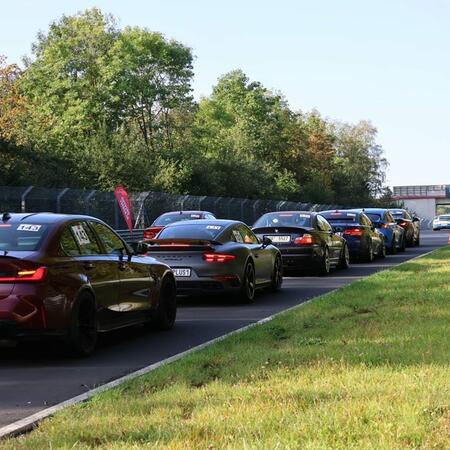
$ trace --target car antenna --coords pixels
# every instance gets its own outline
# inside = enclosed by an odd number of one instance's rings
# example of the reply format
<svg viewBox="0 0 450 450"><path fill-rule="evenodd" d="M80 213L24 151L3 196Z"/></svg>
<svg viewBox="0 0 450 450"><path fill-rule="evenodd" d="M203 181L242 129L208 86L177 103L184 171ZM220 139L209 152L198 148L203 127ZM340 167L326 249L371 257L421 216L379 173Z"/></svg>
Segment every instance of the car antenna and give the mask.
<svg viewBox="0 0 450 450"><path fill-rule="evenodd" d="M4 222L8 221L11 217L11 215L7 212L3 212L2 217L2 221Z"/></svg>

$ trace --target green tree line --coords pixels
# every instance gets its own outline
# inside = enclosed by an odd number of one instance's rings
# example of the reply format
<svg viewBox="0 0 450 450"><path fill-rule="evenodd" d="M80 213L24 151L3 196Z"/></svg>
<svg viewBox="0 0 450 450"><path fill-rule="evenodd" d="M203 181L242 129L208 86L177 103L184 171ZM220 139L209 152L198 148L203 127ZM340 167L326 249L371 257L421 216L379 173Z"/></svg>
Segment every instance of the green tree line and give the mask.
<svg viewBox="0 0 450 450"><path fill-rule="evenodd" d="M159 33L136 27L118 28L114 18L94 8L71 16L64 16L52 23L46 33L40 33L32 47L32 56L24 61L24 68L0 58L0 184L88 188L110 190L120 183L135 191L148 190L206 195L285 199L346 204L372 203L387 193L383 183L386 164L382 148L377 143L377 130L368 122L362 121L356 124L340 123L324 117L317 111L307 112L293 111L283 96L250 79L240 70L234 70L220 77L209 96L195 101L192 95L193 55L190 48Z"/></svg>

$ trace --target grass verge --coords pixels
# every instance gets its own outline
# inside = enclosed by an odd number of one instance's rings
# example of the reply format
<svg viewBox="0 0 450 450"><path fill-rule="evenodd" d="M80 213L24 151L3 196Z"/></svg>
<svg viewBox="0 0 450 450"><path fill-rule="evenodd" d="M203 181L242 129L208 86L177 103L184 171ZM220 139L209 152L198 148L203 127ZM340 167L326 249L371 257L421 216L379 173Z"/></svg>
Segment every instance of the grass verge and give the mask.
<svg viewBox="0 0 450 450"><path fill-rule="evenodd" d="M1 449L74 448L237 448L300 448L304 449L353 448L393 449L398 448L450 449L450 246L432 254L354 283L293 311L278 316L275 320L227 339L201 351L62 412L44 422L31 434L1 442Z"/></svg>

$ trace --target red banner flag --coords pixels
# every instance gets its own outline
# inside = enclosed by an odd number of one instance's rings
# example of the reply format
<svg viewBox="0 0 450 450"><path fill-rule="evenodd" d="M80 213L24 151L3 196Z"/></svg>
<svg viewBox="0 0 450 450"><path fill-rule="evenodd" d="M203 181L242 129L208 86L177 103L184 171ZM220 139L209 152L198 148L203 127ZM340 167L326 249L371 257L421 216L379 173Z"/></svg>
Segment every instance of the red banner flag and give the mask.
<svg viewBox="0 0 450 450"><path fill-rule="evenodd" d="M114 194L116 198L123 216L130 232L132 235L132 228L133 230L132 221L132 212L128 194L123 186L120 185L115 188Z"/></svg>

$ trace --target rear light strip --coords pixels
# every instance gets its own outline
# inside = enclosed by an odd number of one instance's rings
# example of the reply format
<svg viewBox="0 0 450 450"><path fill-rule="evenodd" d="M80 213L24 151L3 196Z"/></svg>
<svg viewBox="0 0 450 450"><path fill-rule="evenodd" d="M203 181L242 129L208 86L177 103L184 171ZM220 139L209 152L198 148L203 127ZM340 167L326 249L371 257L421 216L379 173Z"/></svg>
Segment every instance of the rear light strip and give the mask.
<svg viewBox="0 0 450 450"><path fill-rule="evenodd" d="M297 245L311 245L315 243L313 236L310 234L304 234L303 236L295 238L294 240L294 244Z"/></svg>
<svg viewBox="0 0 450 450"><path fill-rule="evenodd" d="M359 228L355 228L353 229L348 229L344 230L343 234L349 236L362 236L363 234L363 230Z"/></svg>
<svg viewBox="0 0 450 450"><path fill-rule="evenodd" d="M205 262L214 263L212 262L222 263L234 260L236 258L235 255L216 253L204 253L203 255L203 259Z"/></svg>
<svg viewBox="0 0 450 450"><path fill-rule="evenodd" d="M45 278L46 272L46 267L38 267L37 269L27 270L19 270L15 276L11 277L0 277L0 282L37 282L41 281Z"/></svg>

